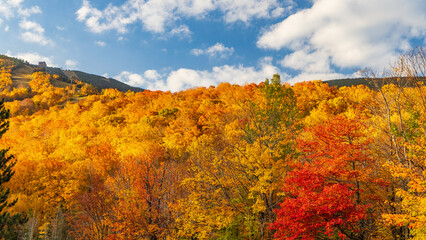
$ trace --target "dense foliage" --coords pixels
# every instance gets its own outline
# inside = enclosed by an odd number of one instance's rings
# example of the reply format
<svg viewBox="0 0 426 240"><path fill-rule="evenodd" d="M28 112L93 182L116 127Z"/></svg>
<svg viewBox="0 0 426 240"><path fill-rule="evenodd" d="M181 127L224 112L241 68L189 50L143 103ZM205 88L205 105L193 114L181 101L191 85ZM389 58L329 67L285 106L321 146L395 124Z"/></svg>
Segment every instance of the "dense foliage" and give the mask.
<svg viewBox="0 0 426 240"><path fill-rule="evenodd" d="M7 103L14 115L10 122L10 129L1 140L1 148L9 147L16 158L15 175L7 185L18 200L9 213L25 212L29 217L19 233L29 239L312 239L424 239L426 232L426 176L424 172L426 165L426 89L417 78L419 74L407 71L401 63L390 70L396 80L390 85L371 79L376 88L371 89L362 85L336 88L319 81L297 83L293 86L282 85L277 74L262 84L241 86L223 83L216 87L192 89L176 93L153 91L123 93L112 89L105 90L100 94L92 94L80 101L66 101L77 93L70 89L61 91L48 84L51 76L37 72L31 85L32 96L26 100Z"/></svg>
<svg viewBox="0 0 426 240"><path fill-rule="evenodd" d="M8 209L16 204L17 200L18 199L12 200L9 197L10 193L10 189L5 186L6 183L9 182L14 174L13 167L15 164L14 157L8 153L9 149L2 149L0 152L0 239L17 239L19 232L20 224L24 223L26 219L24 215L20 213L16 214L10 214ZM9 111L4 108L4 103L2 100L0 103L0 138L8 130L9 126Z"/></svg>

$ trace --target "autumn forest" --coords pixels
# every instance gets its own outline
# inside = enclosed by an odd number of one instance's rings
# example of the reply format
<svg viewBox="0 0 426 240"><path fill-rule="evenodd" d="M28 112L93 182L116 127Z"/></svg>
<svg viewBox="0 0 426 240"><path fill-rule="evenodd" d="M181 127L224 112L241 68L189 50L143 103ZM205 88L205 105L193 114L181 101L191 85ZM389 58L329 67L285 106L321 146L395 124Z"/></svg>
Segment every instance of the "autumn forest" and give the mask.
<svg viewBox="0 0 426 240"><path fill-rule="evenodd" d="M174 93L161 91L123 92L113 89L98 91L95 87L77 81L66 87L54 86L52 82L60 82L62 77L40 69L33 72L28 87L14 86L11 73L22 63L7 58L1 59L0 96L10 113L9 127L0 140L0 149L9 149L6 154L14 156L13 177L1 186L2 191L10 190L8 197L9 205L2 213L22 218L13 224L6 224L2 230L8 234L2 239L92 239L96 240L133 239L334 239L426 239L426 88L423 84L426 74L425 50L421 48L402 56L382 74L366 70L360 71L365 79L365 85L333 87L322 81L301 82L291 85L282 83L278 74L261 83L241 86L222 83L215 87L191 89Z"/></svg>

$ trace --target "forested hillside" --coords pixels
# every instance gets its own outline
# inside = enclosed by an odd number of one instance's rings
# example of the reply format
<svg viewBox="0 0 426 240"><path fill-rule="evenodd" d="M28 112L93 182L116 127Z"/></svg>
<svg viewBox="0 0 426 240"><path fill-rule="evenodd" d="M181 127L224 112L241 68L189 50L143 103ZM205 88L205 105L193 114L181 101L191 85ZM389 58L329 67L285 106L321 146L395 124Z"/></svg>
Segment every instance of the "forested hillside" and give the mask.
<svg viewBox="0 0 426 240"><path fill-rule="evenodd" d="M51 76L50 82L54 87L67 88L65 87L75 88L75 92L79 92L83 88L90 88L97 91L101 91L105 89L113 88L125 92L130 90L136 92L143 91L143 89L137 87L133 87L112 78L107 78L105 77L74 70L62 70L61 68L46 66L41 66L33 65L23 60L0 54L0 71L1 75L0 79L5 78L1 81L8 82L7 86L1 85L3 93L0 92L1 96L7 99L16 99L28 97L29 95L23 93L26 91L31 90L29 83L35 77L31 75L36 72L42 72ZM12 80L9 83L6 79Z"/></svg>
<svg viewBox="0 0 426 240"><path fill-rule="evenodd" d="M10 127L1 139L0 149L9 148L16 159L15 174L7 185L11 190L11 199L18 198L18 202L8 210L12 213L25 213L29 220L16 231L17 237L24 239L410 239L426 239L426 152L426 88L421 81L426 68L424 51L420 50L413 55L405 55L387 72L395 81L390 84L365 72L371 87L365 85L334 87L320 81L301 82L293 86L282 84L278 74L258 85L241 86L222 83L216 87L191 89L175 93L158 91L126 92L110 89L99 92L86 90L84 100L75 98L75 88L58 88L51 85L52 76L43 72L34 72L30 92L11 92L8 68L3 68L1 84L4 98L21 99L4 103L11 110Z"/></svg>

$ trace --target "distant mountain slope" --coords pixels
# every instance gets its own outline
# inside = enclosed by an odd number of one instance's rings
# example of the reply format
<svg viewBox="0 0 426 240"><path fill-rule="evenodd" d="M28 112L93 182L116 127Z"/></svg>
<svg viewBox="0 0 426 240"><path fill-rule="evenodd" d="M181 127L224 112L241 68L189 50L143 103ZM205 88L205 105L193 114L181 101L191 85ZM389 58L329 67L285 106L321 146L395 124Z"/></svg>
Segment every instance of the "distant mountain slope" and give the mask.
<svg viewBox="0 0 426 240"><path fill-rule="evenodd" d="M80 81L88 83L93 85L101 89L114 88L120 91L125 92L129 90L136 92L144 91L143 90L143 89L135 87L130 86L124 83L112 78L105 78L105 77L87 73L79 71L65 71L63 72L68 72L67 74L68 75L72 75L77 77ZM69 73L70 72L74 73L73 74Z"/></svg>
<svg viewBox="0 0 426 240"><path fill-rule="evenodd" d="M54 74L61 76L60 81L56 80L52 84L57 87L65 87L71 84L73 80L78 80L82 82L90 84L101 90L103 89L114 88L120 91L125 92L129 90L131 91L138 92L142 91L145 89L130 86L124 83L112 78L107 78L93 74L86 73L81 71L69 70L65 71L60 68L47 66L45 69L47 73ZM0 54L0 68L4 67L13 66L12 71L12 79L14 87L29 87L29 83L31 80L31 74L36 70L40 70L40 66L31 64L23 60L15 58Z"/></svg>
<svg viewBox="0 0 426 240"><path fill-rule="evenodd" d="M347 86L349 87L353 85L355 86L360 85L365 85L371 88L373 85L368 81L364 78L349 78L347 79L338 79L323 81L324 83L328 83L329 86L335 86L339 88L340 87Z"/></svg>
<svg viewBox="0 0 426 240"><path fill-rule="evenodd" d="M373 82L364 78L349 78L347 79L339 79L323 81L324 83L328 83L329 86L335 86L339 88L340 87L346 86L350 87L351 86L364 85L370 88L375 88ZM396 78L381 78L377 79L380 80L381 84L385 84L396 83ZM420 78L416 80L418 80L423 81L421 82L426 83L426 78ZM407 86L412 86L412 84L408 84L408 82L407 81Z"/></svg>
<svg viewBox="0 0 426 240"><path fill-rule="evenodd" d="M52 84L57 87L65 87L70 85L74 79L86 83L91 84L100 90L104 89L113 88L123 92L129 91L140 92L145 89L130 86L115 79L87 73L75 70L63 70L60 68L46 66L46 71L51 74L55 74L61 76L61 81L56 80ZM31 81L31 75L34 70L39 69L39 66L30 64L23 60L0 54L0 68L7 66L14 66L12 73L13 87L29 87L28 82ZM328 83L329 86L335 86L337 87L363 85L373 88L374 87L371 81L369 81L364 78L350 78L346 79L339 79L323 81L324 83ZM391 83L396 79L381 79L385 83ZM426 83L426 78L422 81Z"/></svg>

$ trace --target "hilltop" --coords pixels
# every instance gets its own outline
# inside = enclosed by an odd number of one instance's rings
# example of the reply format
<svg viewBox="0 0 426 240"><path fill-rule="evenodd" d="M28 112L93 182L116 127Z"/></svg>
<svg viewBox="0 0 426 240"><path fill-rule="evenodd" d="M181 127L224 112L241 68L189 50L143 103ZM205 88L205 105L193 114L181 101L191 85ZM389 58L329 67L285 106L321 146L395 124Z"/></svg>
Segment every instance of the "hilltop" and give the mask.
<svg viewBox="0 0 426 240"><path fill-rule="evenodd" d="M106 77L77 70L64 70L60 68L47 66L40 66L31 64L23 60L4 55L0 55L0 69L4 67L12 66L11 73L12 83L14 88L29 88L29 83L32 79L32 73L42 70L49 74L59 76L59 77L51 80L52 86L63 88L70 87L77 82L90 85L94 87L99 91L106 89L116 89L122 92L132 91L135 92L140 92L145 89L130 86L113 78L106 78ZM337 79L322 81L332 87L336 87L338 88L346 86L347 87L360 85L364 85L370 88L374 88L374 84L370 81L368 81L364 78L349 78L345 79ZM382 78L383 83L393 83L393 80L388 78ZM82 85L81 84L76 86L78 87Z"/></svg>
<svg viewBox="0 0 426 240"><path fill-rule="evenodd" d="M59 76L59 78L53 80L52 85L56 87L62 87L62 88L70 86L77 81L91 85L100 90L112 88L124 92L129 91L139 92L145 89L130 86L113 78L109 78L76 70L62 70L61 68L46 66L39 67L41 66L31 64L23 60L4 55L0 55L0 68L4 67L13 66L11 70L13 86L14 88L23 87L29 87L29 83L32 79L31 76L33 72L42 70L50 74Z"/></svg>

